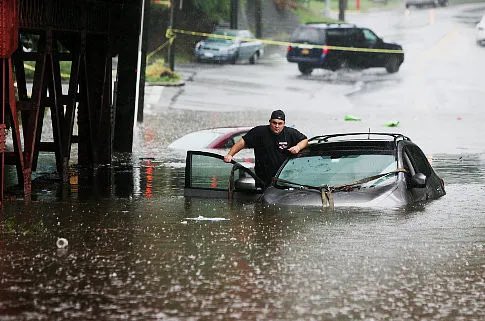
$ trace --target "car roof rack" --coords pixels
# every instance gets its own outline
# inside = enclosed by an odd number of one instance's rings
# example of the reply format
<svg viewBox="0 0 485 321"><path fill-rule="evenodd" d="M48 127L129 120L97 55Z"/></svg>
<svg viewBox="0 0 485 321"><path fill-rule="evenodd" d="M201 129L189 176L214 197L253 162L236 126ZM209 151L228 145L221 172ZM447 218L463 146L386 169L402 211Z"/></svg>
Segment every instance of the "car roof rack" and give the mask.
<svg viewBox="0 0 485 321"><path fill-rule="evenodd" d="M408 137L398 133L389 133L367 132L357 132L353 133L349 133L333 134L317 136L310 138L307 142L315 144L321 143L325 143L335 138L339 138L351 136L347 140L369 140L373 139L374 140L377 138L388 137L388 138L392 137L394 142L396 142L399 140L411 141L412 140ZM361 139L354 138L357 136L367 136L367 138Z"/></svg>
<svg viewBox="0 0 485 321"><path fill-rule="evenodd" d="M333 27L356 27L356 25L351 23L341 22L334 22L330 23L324 22L306 22L305 25L314 25L324 27L328 27L326 28Z"/></svg>

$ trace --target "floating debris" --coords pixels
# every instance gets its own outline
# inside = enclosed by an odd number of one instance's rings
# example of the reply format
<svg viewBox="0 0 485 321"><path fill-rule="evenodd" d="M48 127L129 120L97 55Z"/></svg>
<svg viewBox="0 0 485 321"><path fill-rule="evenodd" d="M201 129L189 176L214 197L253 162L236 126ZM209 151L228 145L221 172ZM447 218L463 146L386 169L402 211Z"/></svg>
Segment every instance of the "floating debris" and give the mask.
<svg viewBox="0 0 485 321"><path fill-rule="evenodd" d="M185 218L185 220L203 221L225 221L230 219L224 218L210 217L206 217L199 215L198 217L194 218Z"/></svg>
<svg viewBox="0 0 485 321"><path fill-rule="evenodd" d="M68 245L68 240L64 238L58 238L56 242L56 245L58 249L63 249L67 247Z"/></svg>
<svg viewBox="0 0 485 321"><path fill-rule="evenodd" d="M395 121L397 120L393 121L390 121L385 123L384 125L387 127L397 127L399 125L399 121Z"/></svg>
<svg viewBox="0 0 485 321"><path fill-rule="evenodd" d="M361 118L353 115L345 115L344 120L347 121L361 121Z"/></svg>

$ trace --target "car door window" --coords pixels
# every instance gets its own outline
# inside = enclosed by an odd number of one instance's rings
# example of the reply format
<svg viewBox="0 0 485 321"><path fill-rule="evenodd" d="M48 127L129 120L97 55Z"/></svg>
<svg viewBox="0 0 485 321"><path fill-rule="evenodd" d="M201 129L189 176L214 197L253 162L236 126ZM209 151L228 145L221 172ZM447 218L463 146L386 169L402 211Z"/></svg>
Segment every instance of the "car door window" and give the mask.
<svg viewBox="0 0 485 321"><path fill-rule="evenodd" d="M230 182L235 182L239 179L244 178L252 178L256 181L260 181L251 170L236 162L230 163L225 163L222 155L200 151L188 151L186 159L185 176L185 194L189 196L224 197L228 196Z"/></svg>
<svg viewBox="0 0 485 321"><path fill-rule="evenodd" d="M244 41L248 41L252 38L254 38L249 31L245 31L241 32L241 37L246 39L242 40Z"/></svg>
<svg viewBox="0 0 485 321"><path fill-rule="evenodd" d="M411 176L412 176L416 173L410 158L406 149L403 153L403 167L407 172Z"/></svg>
<svg viewBox="0 0 485 321"><path fill-rule="evenodd" d="M411 161L414 168L415 173L422 173L428 177L431 175L431 167L426 157L422 151L416 146L408 146L405 151Z"/></svg>
<svg viewBox="0 0 485 321"><path fill-rule="evenodd" d="M379 38L370 30L368 29L362 29L362 33L365 40L365 43L369 45L369 47L373 47L377 42Z"/></svg>

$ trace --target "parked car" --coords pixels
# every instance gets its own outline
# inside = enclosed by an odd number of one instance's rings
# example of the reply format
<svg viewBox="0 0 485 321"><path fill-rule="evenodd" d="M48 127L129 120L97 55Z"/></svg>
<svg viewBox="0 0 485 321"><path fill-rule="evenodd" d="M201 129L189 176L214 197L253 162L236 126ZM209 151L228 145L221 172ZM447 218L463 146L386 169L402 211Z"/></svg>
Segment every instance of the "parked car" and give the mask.
<svg viewBox="0 0 485 321"><path fill-rule="evenodd" d="M385 42L370 29L358 27L352 24L339 24L309 23L311 24L300 25L291 35L291 44L288 48L287 55L287 61L298 64L298 68L301 73L308 76L316 68L328 69L333 71L343 68L363 69L374 67L384 67L389 73L393 73L397 72L404 60L404 54L400 45L392 43ZM342 47L353 49L360 48L364 50L342 50ZM374 49L385 49L381 52L375 52Z"/></svg>
<svg viewBox="0 0 485 321"><path fill-rule="evenodd" d="M448 4L448 0L406 0L405 3L406 8L408 8L412 6L417 7L421 7L430 6L434 7L441 6L447 6Z"/></svg>
<svg viewBox="0 0 485 321"><path fill-rule="evenodd" d="M192 149L229 149L245 134L252 128L250 127L220 127L216 128L205 129L189 133L177 139L168 145L168 148L189 150Z"/></svg>
<svg viewBox="0 0 485 321"><path fill-rule="evenodd" d="M248 30L226 29L216 29L213 33L218 36L209 37L197 43L195 47L195 56L197 61L201 62L205 61L210 62L220 62L218 63L228 62L234 64L239 60L243 61L247 60L251 64L255 64L258 59L263 56L264 52L263 43L255 38L253 34Z"/></svg>
<svg viewBox="0 0 485 321"><path fill-rule="evenodd" d="M258 178L251 170L236 163L231 164L223 163L223 156L215 154L193 151L187 152L185 192L187 196L228 197L260 200L266 204L281 206L310 206L341 207L347 206L384 207L398 207L439 198L446 194L443 180L437 174L420 148L407 137L397 133L349 133L319 136L310 139L308 148L288 158L278 171L272 185L264 191L257 188L255 182Z"/></svg>
<svg viewBox="0 0 485 321"><path fill-rule="evenodd" d="M480 21L476 26L476 38L477 44L481 45L485 45L485 15L483 15Z"/></svg>

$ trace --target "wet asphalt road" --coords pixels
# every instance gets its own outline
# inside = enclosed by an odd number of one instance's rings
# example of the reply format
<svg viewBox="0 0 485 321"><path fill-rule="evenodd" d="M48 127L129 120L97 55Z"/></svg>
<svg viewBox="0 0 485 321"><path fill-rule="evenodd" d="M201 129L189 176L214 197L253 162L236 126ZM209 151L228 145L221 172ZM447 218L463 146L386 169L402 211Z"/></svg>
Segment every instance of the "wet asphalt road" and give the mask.
<svg viewBox="0 0 485 321"><path fill-rule="evenodd" d="M413 62L419 51L410 50L410 56L398 74L388 75L380 71L328 73L318 72L307 78L298 76L296 68L273 56L255 66L196 66L196 71L180 66L187 78L184 88L148 88L145 123L137 129L134 155L116 155L112 166L102 166L93 176L74 169L69 185L59 186L38 178L32 204L10 200L3 209L0 227L0 320L393 320L483 320L485 316L485 162L483 136L479 134L483 121L484 88L478 84L484 48L464 46L470 58L453 60L454 72L433 74L440 66L430 64L433 54L425 54L419 69ZM285 208L269 210L253 203L183 198L184 152L167 151L166 145L181 134L205 127L266 122L270 110L284 101L292 123L309 134L363 130L369 127L400 132L408 135L422 147L446 183L447 196L429 203L401 209L338 209L332 212L317 208ZM453 9L436 10L434 27L442 13L449 19L438 30L450 25L458 34L474 37L470 25L453 18ZM426 29L434 43L443 46L441 32ZM53 165L46 156L38 176L52 171ZM400 127L388 129L381 124L390 119L400 120ZM362 117L360 122L343 122L345 113ZM66 238L69 245L61 250L56 247L57 238ZM449 82L461 71L469 73L451 86ZM383 31L387 20L372 17L372 21L378 21ZM428 11L421 10L416 18L430 18ZM418 41L404 43L416 48L425 45ZM254 84L251 79L268 79L272 80ZM220 82L221 70L230 80ZM410 34L406 31L398 41L405 41ZM464 68L471 61L480 64ZM420 67L433 70L419 73Z"/></svg>

